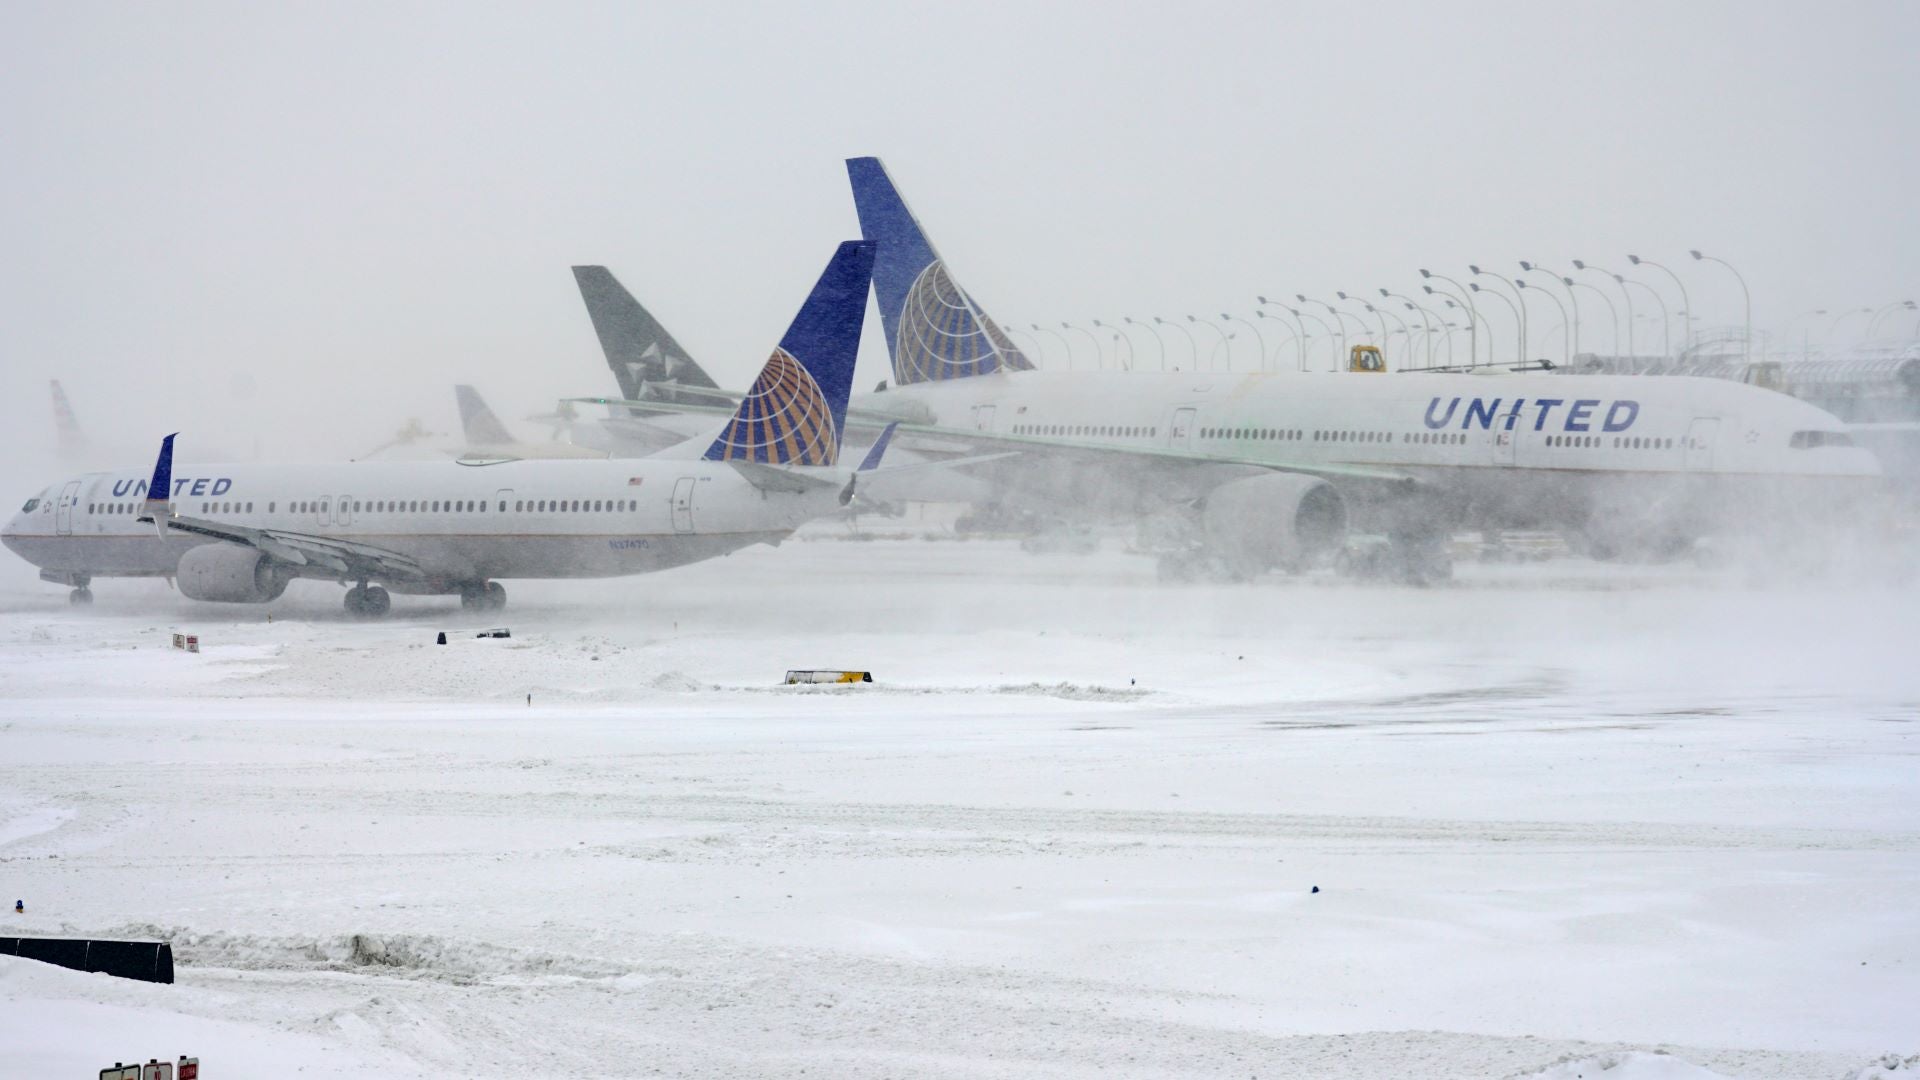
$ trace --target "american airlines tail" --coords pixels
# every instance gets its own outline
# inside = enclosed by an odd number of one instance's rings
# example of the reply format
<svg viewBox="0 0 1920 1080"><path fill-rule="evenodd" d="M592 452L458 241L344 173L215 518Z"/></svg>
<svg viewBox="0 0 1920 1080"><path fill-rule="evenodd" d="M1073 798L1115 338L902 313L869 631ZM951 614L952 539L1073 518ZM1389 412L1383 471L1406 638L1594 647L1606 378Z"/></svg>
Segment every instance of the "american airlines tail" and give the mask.
<svg viewBox="0 0 1920 1080"><path fill-rule="evenodd" d="M461 417L464 440L468 446L507 446L517 442L472 385L461 384L454 387Z"/></svg>
<svg viewBox="0 0 1920 1080"><path fill-rule="evenodd" d="M77 457L87 449L87 442L61 383L57 380L51 380L50 384L59 453L64 457Z"/></svg>
<svg viewBox="0 0 1920 1080"><path fill-rule="evenodd" d="M605 266L573 266L572 272L622 396L629 400L650 400L676 404L713 404L714 396L698 394L697 390L718 390L714 381L659 322L621 284Z"/></svg>
<svg viewBox="0 0 1920 1080"><path fill-rule="evenodd" d="M846 162L864 238L877 245L873 274L874 290L882 316L896 386L984 375L999 371L1032 371L1035 365L1013 344L987 314L955 282L876 157L852 158Z"/></svg>
<svg viewBox="0 0 1920 1080"><path fill-rule="evenodd" d="M875 256L875 244L851 241L842 243L738 409L703 455L706 460L798 466L832 466L837 463Z"/></svg>

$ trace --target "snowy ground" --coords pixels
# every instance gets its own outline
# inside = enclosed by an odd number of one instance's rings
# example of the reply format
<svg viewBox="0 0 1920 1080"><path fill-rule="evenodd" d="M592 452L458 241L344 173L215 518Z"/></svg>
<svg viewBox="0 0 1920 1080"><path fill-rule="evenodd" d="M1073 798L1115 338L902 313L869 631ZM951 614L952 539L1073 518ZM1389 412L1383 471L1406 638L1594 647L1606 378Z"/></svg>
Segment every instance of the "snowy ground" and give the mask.
<svg viewBox="0 0 1920 1080"><path fill-rule="evenodd" d="M399 617L373 626L345 619L336 588L299 584L270 611L195 606L154 583L99 583L95 609L78 614L16 561L0 569L0 893L28 904L0 933L164 937L175 943L179 982L160 988L0 958L0 1078L81 1077L115 1060L198 1054L209 1077L315 1075L720 1076L1199 1077L1891 1077L1919 1068L1920 987L1920 594L1896 591L1754 591L1690 570L1606 569L1575 562L1464 568L1454 585L1423 591L1279 579L1238 587L1164 587L1115 544L1090 557L1029 555L1007 542L835 541L828 526L809 539L652 577L608 583L510 584L512 640L430 644L435 629L481 625L447 601L397 598ZM874 687L779 689L786 667L871 667ZM167 647L175 628L204 636L199 657Z"/></svg>

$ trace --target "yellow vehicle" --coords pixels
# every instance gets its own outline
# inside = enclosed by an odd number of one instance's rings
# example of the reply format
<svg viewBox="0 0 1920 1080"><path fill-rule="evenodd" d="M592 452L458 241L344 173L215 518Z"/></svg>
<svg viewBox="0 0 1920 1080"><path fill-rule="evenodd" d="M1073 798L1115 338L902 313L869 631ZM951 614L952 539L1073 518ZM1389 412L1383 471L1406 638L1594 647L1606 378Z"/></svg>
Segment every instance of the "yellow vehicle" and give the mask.
<svg viewBox="0 0 1920 1080"><path fill-rule="evenodd" d="M1349 372L1362 372L1383 373L1388 371L1380 349L1374 346L1362 344L1351 346Z"/></svg>

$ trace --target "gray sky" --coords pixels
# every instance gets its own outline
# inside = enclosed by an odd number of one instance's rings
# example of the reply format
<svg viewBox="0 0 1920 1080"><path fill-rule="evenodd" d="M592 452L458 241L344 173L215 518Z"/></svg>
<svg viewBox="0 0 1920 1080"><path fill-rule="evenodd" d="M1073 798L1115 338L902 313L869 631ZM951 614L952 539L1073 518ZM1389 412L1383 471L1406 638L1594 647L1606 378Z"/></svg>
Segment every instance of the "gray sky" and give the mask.
<svg viewBox="0 0 1920 1080"><path fill-rule="evenodd" d="M0 351L6 420L23 441L50 433L44 379L63 377L92 434L144 457L158 434L275 456L361 450L414 414L443 431L455 423L450 383L475 381L511 423L559 395L612 389L567 266L606 262L727 385L748 382L837 241L858 233L841 159L881 155L968 288L1003 322L1250 311L1255 293L1418 290L1417 269L1586 260L1624 270L1628 250L1680 268L1706 322L1739 323L1739 292L1730 275L1684 256L1697 245L1746 271L1761 325L1824 330L1827 320L1792 322L1805 309L1883 303L1920 293L1920 80L1913 63L1920 7L1912 4L1532 4L1121 4L523 5L6 5L0 29ZM870 322L861 386L885 374L877 320Z"/></svg>

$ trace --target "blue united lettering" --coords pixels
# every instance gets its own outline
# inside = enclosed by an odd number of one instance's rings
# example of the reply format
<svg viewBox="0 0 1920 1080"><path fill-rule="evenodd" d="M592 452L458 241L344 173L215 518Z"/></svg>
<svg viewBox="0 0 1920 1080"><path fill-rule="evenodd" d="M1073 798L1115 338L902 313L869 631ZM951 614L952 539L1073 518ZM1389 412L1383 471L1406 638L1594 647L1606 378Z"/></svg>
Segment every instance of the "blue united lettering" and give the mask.
<svg viewBox="0 0 1920 1080"><path fill-rule="evenodd" d="M172 497L189 494L199 496L218 496L226 494L231 489L233 482L230 478L217 477L213 478L177 478L173 480ZM150 482L146 479L127 478L116 481L112 489L113 497L117 498L145 496Z"/></svg>
<svg viewBox="0 0 1920 1080"><path fill-rule="evenodd" d="M1570 403L1564 399L1513 399L1509 405L1504 398L1450 398L1433 397L1425 410L1424 423L1428 429L1439 430L1450 426L1459 415L1459 430L1491 430L1497 422L1503 430L1513 431L1529 406L1533 409L1532 431L1591 432L1597 421L1601 430L1612 433L1628 430L1637 420L1640 409L1638 401L1623 399L1608 402L1601 399L1577 399Z"/></svg>

